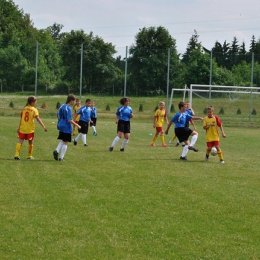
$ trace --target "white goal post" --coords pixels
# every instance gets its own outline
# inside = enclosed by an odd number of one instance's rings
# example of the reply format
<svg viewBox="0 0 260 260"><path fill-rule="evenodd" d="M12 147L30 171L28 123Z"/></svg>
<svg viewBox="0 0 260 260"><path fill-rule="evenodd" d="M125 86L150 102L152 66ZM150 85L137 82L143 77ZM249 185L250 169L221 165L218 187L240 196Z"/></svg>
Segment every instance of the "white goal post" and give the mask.
<svg viewBox="0 0 260 260"><path fill-rule="evenodd" d="M252 111L252 96L255 95L260 95L260 87L256 87L234 86L229 86L211 85L207 85L191 84L189 89L188 89L185 84L185 87L181 89L176 88L172 88L168 109L168 114L169 114L173 103L174 93L177 92L183 92L183 97L182 101L185 101L186 96L186 92L188 94L188 98L187 99L189 100L191 107L192 105L194 95L199 96L200 93L204 93L204 98L208 98L208 105L211 105L212 100L214 95L218 94L219 96L222 93L230 96L236 94L249 94L250 96L250 109L248 110Z"/></svg>

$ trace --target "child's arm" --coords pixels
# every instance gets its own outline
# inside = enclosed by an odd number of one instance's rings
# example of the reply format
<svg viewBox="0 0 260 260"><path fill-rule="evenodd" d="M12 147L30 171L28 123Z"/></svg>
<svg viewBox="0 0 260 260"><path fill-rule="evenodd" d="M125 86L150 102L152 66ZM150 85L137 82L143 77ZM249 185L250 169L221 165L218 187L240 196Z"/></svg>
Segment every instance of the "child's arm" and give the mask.
<svg viewBox="0 0 260 260"><path fill-rule="evenodd" d="M168 132L172 124L172 122L171 120L168 124L167 128L165 132L166 135L168 135Z"/></svg>
<svg viewBox="0 0 260 260"><path fill-rule="evenodd" d="M222 123L220 127L219 125L219 127L222 133L222 137L225 138L226 138L226 133L225 135L224 130L222 125Z"/></svg>
<svg viewBox="0 0 260 260"><path fill-rule="evenodd" d="M36 119L43 128L46 133L47 131L47 129L43 123L39 116L37 116Z"/></svg>
<svg viewBox="0 0 260 260"><path fill-rule="evenodd" d="M154 117L153 124L153 128L157 127L156 126L157 117L155 115Z"/></svg>
<svg viewBox="0 0 260 260"><path fill-rule="evenodd" d="M81 126L78 124L73 120L68 120L68 122L74 125L79 129L81 129Z"/></svg>

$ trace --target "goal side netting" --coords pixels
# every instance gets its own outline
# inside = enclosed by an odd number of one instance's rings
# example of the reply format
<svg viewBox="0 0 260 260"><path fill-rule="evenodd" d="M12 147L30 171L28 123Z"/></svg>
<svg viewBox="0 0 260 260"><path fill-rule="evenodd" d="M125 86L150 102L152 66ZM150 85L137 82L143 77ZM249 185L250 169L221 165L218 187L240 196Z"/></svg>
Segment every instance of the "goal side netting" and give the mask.
<svg viewBox="0 0 260 260"><path fill-rule="evenodd" d="M202 85L195 84L191 84L189 88L185 86L185 87L181 89L173 88L171 94L168 106L168 111L172 111L172 107L174 107L174 111L178 111L178 103L181 101L189 101L196 114L199 116L205 115L205 109L210 105L214 107L215 114L220 114L226 120L233 120L236 125L241 121L241 125L250 122L250 124L253 120L256 125L258 122L260 127L260 87L231 86Z"/></svg>

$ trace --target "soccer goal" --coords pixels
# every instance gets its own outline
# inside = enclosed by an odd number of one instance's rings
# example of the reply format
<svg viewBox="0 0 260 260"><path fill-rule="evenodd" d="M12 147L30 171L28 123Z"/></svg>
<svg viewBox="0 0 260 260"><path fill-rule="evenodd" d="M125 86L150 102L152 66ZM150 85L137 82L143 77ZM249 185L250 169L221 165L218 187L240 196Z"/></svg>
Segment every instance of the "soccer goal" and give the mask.
<svg viewBox="0 0 260 260"><path fill-rule="evenodd" d="M260 87L231 86L203 85L191 84L189 88L185 86L183 89L172 88L168 111L170 111L173 103L175 110L178 110L178 103L181 101L189 101L196 114L199 116L201 116L206 113L205 111L208 106L211 105L215 108L215 114L223 114L220 116L238 123L239 124L240 120L242 125L245 122L252 122L252 120L260 125Z"/></svg>

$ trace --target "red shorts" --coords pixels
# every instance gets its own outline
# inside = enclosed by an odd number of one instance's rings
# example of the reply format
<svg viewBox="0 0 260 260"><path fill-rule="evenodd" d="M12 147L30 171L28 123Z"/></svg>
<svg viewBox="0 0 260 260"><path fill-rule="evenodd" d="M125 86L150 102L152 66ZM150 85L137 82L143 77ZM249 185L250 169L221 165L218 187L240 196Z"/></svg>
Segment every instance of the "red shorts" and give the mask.
<svg viewBox="0 0 260 260"><path fill-rule="evenodd" d="M29 140L33 140L34 138L34 133L25 134L18 132L18 138L20 139Z"/></svg>
<svg viewBox="0 0 260 260"><path fill-rule="evenodd" d="M220 144L220 142L218 141L213 141L211 142L207 142L207 147L211 148L215 146L219 146Z"/></svg>
<svg viewBox="0 0 260 260"><path fill-rule="evenodd" d="M156 132L162 132L163 131L163 127L156 127Z"/></svg>

